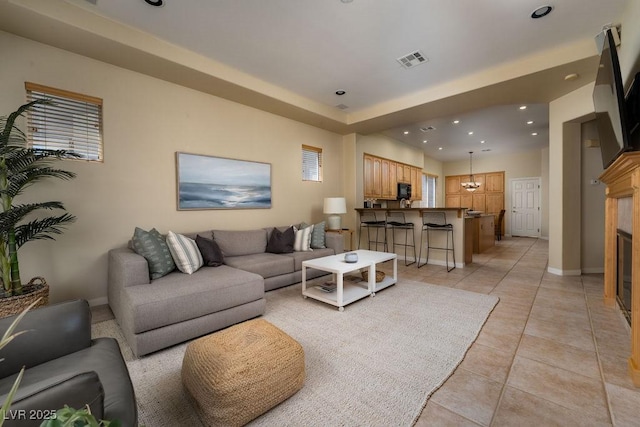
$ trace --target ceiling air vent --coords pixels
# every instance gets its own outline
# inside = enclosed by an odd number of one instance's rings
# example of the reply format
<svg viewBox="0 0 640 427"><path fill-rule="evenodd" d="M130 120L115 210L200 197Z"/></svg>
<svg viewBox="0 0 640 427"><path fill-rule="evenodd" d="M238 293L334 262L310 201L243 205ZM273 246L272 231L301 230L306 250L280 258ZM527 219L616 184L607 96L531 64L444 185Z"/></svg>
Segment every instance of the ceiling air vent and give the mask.
<svg viewBox="0 0 640 427"><path fill-rule="evenodd" d="M428 62L428 58L426 58L420 51L416 51L408 54L396 59L404 68L409 69L421 64Z"/></svg>
<svg viewBox="0 0 640 427"><path fill-rule="evenodd" d="M336 105L336 109L337 108L341 110L345 110L349 108L347 105L343 104L338 104L340 105Z"/></svg>
<svg viewBox="0 0 640 427"><path fill-rule="evenodd" d="M427 127L422 127L419 129L423 132L427 132L432 131L436 129L434 126L425 126Z"/></svg>

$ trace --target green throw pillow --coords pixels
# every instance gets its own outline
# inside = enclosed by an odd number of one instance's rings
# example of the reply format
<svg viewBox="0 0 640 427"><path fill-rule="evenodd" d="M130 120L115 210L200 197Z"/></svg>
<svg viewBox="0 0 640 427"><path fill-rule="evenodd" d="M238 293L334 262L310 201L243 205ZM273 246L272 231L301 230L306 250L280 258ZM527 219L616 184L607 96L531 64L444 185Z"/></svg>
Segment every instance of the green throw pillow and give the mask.
<svg viewBox="0 0 640 427"><path fill-rule="evenodd" d="M149 231L136 227L134 233L132 240L132 245L135 252L144 257L147 261L151 279L157 279L164 276L174 270L176 266L164 238L155 228Z"/></svg>
<svg viewBox="0 0 640 427"><path fill-rule="evenodd" d="M316 249L321 249L326 248L325 243L325 222L323 221L314 225L311 238L311 248Z"/></svg>
<svg viewBox="0 0 640 427"><path fill-rule="evenodd" d="M322 249L326 248L325 243L325 221L320 222L320 223L313 225L313 230L311 235L311 239L310 248L315 249ZM299 224L299 229L304 229L310 226L304 222Z"/></svg>

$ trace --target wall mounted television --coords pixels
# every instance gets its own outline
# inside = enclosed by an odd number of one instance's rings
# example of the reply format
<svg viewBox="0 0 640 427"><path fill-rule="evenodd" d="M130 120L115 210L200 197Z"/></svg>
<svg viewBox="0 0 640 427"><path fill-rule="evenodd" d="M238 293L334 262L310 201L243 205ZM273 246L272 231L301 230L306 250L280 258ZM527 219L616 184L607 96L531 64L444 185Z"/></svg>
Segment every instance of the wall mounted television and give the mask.
<svg viewBox="0 0 640 427"><path fill-rule="evenodd" d="M593 98L603 164L605 169L624 152L638 149L631 142L628 126L628 116L618 56L614 39L611 32L618 29L606 29L603 47L593 93Z"/></svg>

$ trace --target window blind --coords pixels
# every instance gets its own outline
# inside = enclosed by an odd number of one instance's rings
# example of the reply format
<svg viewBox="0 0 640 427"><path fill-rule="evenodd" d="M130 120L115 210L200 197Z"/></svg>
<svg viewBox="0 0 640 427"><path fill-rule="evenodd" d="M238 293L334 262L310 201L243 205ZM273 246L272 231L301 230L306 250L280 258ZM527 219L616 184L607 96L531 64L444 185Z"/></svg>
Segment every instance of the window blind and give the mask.
<svg viewBox="0 0 640 427"><path fill-rule="evenodd" d="M436 207L436 190L437 176L424 174L422 176L422 188L423 192L422 196L422 200L426 202L426 207Z"/></svg>
<svg viewBox="0 0 640 427"><path fill-rule="evenodd" d="M302 148L302 177L303 181L322 181L322 149L320 148L303 145Z"/></svg>
<svg viewBox="0 0 640 427"><path fill-rule="evenodd" d="M49 99L52 103L44 104L37 104L29 111L27 116L28 128L27 135L29 143L34 149L64 150L77 154L75 158L93 161L103 161L102 116L102 99L26 82L25 86L27 93L27 102Z"/></svg>

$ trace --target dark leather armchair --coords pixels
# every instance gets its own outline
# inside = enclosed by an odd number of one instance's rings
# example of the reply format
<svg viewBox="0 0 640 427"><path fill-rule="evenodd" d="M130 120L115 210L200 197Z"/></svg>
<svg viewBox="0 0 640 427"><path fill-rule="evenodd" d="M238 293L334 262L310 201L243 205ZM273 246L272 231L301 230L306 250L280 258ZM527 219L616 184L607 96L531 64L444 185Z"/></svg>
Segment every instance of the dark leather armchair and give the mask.
<svg viewBox="0 0 640 427"><path fill-rule="evenodd" d="M39 426L43 420L65 405L79 409L88 404L96 419L121 420L123 427L137 426L137 407L130 377L116 340L111 338L91 339L91 313L87 301L75 300L32 310L19 322L16 332L25 331L0 351L0 403L4 402L22 366L26 367L24 375L3 426ZM7 330L15 316L0 319L0 334Z"/></svg>

